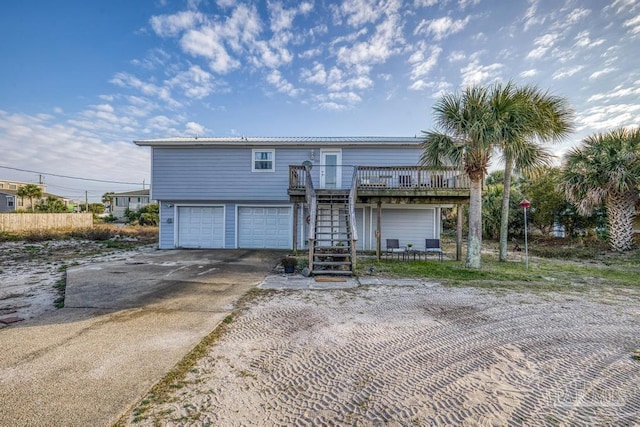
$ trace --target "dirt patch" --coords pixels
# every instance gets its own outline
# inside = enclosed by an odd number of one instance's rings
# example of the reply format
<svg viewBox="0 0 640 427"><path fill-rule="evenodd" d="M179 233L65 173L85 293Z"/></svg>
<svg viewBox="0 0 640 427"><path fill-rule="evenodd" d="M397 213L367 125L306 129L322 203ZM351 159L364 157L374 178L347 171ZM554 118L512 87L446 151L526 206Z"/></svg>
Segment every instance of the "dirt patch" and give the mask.
<svg viewBox="0 0 640 427"><path fill-rule="evenodd" d="M523 292L502 294L487 290L418 286L371 286L348 290L271 292L258 297L229 325L226 333L192 369L163 403L145 399L129 419L131 425L389 425L633 425L640 415L640 368L632 350L640 346L637 332L640 326L639 292L608 300L606 304L584 294L561 293L531 294Z"/></svg>

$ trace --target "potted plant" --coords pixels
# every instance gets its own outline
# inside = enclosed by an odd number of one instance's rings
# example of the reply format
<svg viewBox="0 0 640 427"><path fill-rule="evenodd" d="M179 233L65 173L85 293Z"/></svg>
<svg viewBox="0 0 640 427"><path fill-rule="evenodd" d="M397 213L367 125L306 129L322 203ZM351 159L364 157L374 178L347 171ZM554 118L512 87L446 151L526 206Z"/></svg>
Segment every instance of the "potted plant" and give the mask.
<svg viewBox="0 0 640 427"><path fill-rule="evenodd" d="M408 243L407 246L410 251L413 245L412 243Z"/></svg>
<svg viewBox="0 0 640 427"><path fill-rule="evenodd" d="M285 256L281 261L281 263L284 268L284 272L288 274L293 273L294 273L295 269L297 265L297 260L295 257Z"/></svg>

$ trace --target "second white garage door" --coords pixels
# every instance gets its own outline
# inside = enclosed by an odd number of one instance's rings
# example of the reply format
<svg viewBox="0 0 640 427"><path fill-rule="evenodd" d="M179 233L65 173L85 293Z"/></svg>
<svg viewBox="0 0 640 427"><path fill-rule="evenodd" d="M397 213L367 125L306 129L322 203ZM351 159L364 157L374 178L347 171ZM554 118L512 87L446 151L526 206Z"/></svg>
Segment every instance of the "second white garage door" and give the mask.
<svg viewBox="0 0 640 427"><path fill-rule="evenodd" d="M223 207L195 207L180 206L178 210L178 247L187 248L223 248L224 218L224 211Z"/></svg>
<svg viewBox="0 0 640 427"><path fill-rule="evenodd" d="M292 216L290 207L238 207L238 248L259 248L292 249Z"/></svg>

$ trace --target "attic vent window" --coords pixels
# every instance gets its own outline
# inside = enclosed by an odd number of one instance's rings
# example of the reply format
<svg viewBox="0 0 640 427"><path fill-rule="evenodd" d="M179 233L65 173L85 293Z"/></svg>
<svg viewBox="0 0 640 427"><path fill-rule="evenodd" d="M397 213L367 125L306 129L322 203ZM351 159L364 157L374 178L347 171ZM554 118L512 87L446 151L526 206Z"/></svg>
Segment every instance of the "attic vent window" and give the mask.
<svg viewBox="0 0 640 427"><path fill-rule="evenodd" d="M252 172L275 172L275 149L252 149Z"/></svg>

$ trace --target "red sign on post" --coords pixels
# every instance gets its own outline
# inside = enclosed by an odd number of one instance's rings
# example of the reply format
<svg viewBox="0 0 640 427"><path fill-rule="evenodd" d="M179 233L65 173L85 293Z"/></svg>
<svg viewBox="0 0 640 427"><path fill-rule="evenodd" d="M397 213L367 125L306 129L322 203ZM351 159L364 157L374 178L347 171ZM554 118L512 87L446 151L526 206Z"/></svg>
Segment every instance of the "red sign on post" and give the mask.
<svg viewBox="0 0 640 427"><path fill-rule="evenodd" d="M521 201L520 206L524 208L529 208L531 205L530 201L529 201L526 199L525 199Z"/></svg>

